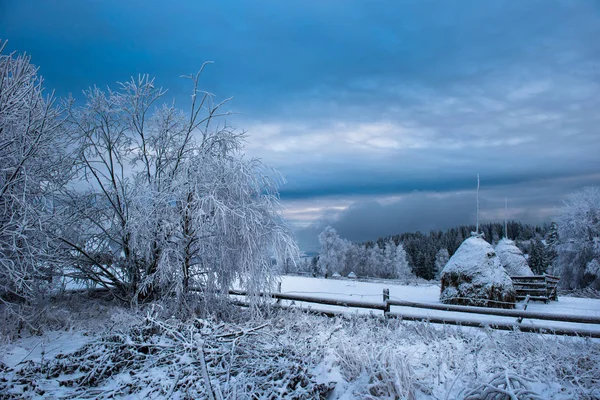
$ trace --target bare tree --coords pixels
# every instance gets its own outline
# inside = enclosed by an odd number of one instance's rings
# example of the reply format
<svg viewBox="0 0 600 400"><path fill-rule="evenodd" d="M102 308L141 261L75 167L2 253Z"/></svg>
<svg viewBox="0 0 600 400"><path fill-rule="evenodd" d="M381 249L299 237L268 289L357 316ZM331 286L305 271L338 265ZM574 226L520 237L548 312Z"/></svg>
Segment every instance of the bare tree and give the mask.
<svg viewBox="0 0 600 400"><path fill-rule="evenodd" d="M222 117L230 114L221 110L229 99L216 104L212 94L198 90L201 72L189 78L193 85L190 110L187 114L171 105L158 105L165 93L146 75L121 84L117 91L92 88L85 92L86 105L78 108L70 101L69 119L77 145L78 163L83 181L87 183L87 191L77 190L71 193L70 203L74 213L70 232L60 239L71 248L74 258L71 263L76 273L110 290L121 299L134 302L171 293L184 293L191 289L199 290L210 296L226 293L234 281L239 281L251 294L266 289L273 281L272 256L296 256L297 248L279 215L277 174L263 166L257 159L246 160L241 153L244 136L222 122Z"/></svg>
<svg viewBox="0 0 600 400"><path fill-rule="evenodd" d="M38 295L51 279L57 264L57 259L51 232L55 225L53 219L57 211L55 196L69 178L70 165L65 154L66 145L63 127L62 111L56 106L53 93L45 94L43 80L38 74L38 68L32 65L29 55L3 54L6 43L0 43L0 298L3 302L25 300L29 303Z"/></svg>

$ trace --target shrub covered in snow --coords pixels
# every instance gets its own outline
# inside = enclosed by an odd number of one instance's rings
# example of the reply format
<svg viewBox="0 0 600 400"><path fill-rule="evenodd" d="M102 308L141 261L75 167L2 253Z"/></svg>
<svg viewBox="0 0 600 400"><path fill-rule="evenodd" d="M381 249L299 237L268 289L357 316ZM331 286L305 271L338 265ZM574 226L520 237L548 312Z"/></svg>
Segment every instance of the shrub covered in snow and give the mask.
<svg viewBox="0 0 600 400"><path fill-rule="evenodd" d="M600 275L595 267L600 260L600 187L587 187L580 191L571 194L565 202L558 218L558 234L559 240L557 246L558 256L554 265L555 269L554 274L561 274L561 285L566 289L575 289L590 286L596 290L600 289Z"/></svg>
<svg viewBox="0 0 600 400"><path fill-rule="evenodd" d="M520 249L515 244L513 241L506 238L501 239L495 247L495 251L498 256L503 267L510 276L532 276L534 275Z"/></svg>
<svg viewBox="0 0 600 400"><path fill-rule="evenodd" d="M355 279L357 278L357 276L354 272L350 272L348 275L348 278Z"/></svg>
<svg viewBox="0 0 600 400"><path fill-rule="evenodd" d="M515 292L511 279L503 268L499 259L491 245L481 238L477 237L472 237L464 241L443 269L441 275L441 293L440 300L445 303L464 305L470 305L503 308L514 308Z"/></svg>

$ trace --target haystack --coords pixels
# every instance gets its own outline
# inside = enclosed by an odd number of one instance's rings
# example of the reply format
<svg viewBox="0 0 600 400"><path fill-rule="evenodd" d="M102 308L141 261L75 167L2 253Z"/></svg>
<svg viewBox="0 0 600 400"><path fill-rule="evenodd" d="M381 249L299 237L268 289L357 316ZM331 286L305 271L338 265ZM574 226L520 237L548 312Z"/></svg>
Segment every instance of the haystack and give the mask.
<svg viewBox="0 0 600 400"><path fill-rule="evenodd" d="M480 237L471 237L464 241L442 270L441 277L441 291L440 300L444 303L451 304L506 308L514 308L516 294L511 279L504 269L492 246Z"/></svg>
<svg viewBox="0 0 600 400"><path fill-rule="evenodd" d="M495 248L496 253L500 260L503 267L510 276L532 276L534 275L521 251L512 240L505 238L498 242Z"/></svg>

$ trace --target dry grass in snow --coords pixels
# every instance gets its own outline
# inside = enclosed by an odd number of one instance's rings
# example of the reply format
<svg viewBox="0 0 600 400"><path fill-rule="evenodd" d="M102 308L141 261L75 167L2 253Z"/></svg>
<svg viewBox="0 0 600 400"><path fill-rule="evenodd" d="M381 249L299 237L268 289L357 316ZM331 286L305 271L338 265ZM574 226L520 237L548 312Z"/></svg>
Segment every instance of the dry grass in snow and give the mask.
<svg viewBox="0 0 600 400"><path fill-rule="evenodd" d="M600 342L588 339L444 326L361 316L329 318L306 314L299 310L278 310L259 320L251 320L244 311L235 311L224 321L195 318L184 321L147 310L139 313L119 310L108 320L104 331L78 334L87 339L81 348L11 363L0 357L0 398L124 398L275 399L279 398L310 399L318 398L341 399L565 399L570 398L591 399L600 397ZM26 338L4 346L0 354L8 354Z"/></svg>

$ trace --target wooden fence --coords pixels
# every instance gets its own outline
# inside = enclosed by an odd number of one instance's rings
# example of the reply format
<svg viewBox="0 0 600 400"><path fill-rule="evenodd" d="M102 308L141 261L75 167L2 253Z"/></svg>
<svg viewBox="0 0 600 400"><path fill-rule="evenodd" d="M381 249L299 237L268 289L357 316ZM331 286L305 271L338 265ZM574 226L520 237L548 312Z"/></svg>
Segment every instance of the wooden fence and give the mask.
<svg viewBox="0 0 600 400"><path fill-rule="evenodd" d="M524 300L528 295L531 300L543 301L546 303L551 300L557 300L557 288L559 280L559 277L545 274L546 275L532 276L516 276L510 277L517 293L517 301Z"/></svg>
<svg viewBox="0 0 600 400"><path fill-rule="evenodd" d="M560 315L527 311L468 306L463 306L434 303L422 303L390 299L389 289L383 289L382 302L370 302L345 299L336 299L297 294L275 293L260 294L277 300L278 304L281 300L285 300L352 308L370 309L376 311L382 311L385 317L414 321L424 321L441 324L447 324L474 327L487 327L500 330L518 330L525 332L547 333L561 335L600 338L600 316L588 316ZM392 306L465 313L491 316L512 317L517 318L516 322L484 322L466 318L448 317L407 314L391 311ZM593 324L598 325L598 330L593 330L576 327L572 328L568 327L560 328L545 326L522 324L523 319L527 319L571 323ZM328 316L344 316L345 312L326 310L304 310ZM230 295L241 296L246 296L248 292L241 290L229 290ZM276 304L277 307L293 307ZM248 305L245 303L237 302L241 305Z"/></svg>

